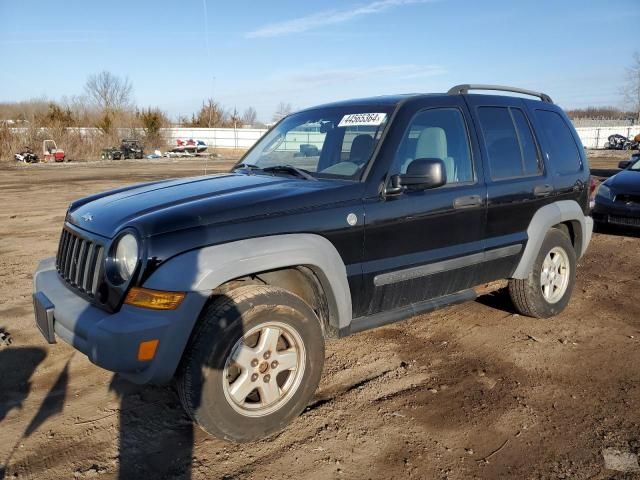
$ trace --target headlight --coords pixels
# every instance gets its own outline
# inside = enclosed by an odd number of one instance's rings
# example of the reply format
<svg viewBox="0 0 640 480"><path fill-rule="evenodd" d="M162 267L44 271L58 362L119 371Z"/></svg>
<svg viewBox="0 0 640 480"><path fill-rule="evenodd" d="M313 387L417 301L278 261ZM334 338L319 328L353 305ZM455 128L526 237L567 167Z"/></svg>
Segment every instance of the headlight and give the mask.
<svg viewBox="0 0 640 480"><path fill-rule="evenodd" d="M613 200L611 191L609 187L608 186L604 184L600 184L597 191L596 197L599 197L604 198L609 200Z"/></svg>
<svg viewBox="0 0 640 480"><path fill-rule="evenodd" d="M119 274L123 280L128 281L131 277L137 265L139 255L138 242L135 236L129 233L122 236L119 240L116 248L114 260Z"/></svg>

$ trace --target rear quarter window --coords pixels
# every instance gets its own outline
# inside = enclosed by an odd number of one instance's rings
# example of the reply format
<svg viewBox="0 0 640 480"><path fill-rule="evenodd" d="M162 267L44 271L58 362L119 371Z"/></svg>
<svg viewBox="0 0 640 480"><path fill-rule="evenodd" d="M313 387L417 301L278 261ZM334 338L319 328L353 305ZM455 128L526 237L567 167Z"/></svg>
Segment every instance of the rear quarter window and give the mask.
<svg viewBox="0 0 640 480"><path fill-rule="evenodd" d="M581 171L581 161L579 151L570 129L561 115L555 112L546 110L536 110L535 112L538 123L546 140L546 150L548 155L548 159L556 172L560 174L569 174Z"/></svg>

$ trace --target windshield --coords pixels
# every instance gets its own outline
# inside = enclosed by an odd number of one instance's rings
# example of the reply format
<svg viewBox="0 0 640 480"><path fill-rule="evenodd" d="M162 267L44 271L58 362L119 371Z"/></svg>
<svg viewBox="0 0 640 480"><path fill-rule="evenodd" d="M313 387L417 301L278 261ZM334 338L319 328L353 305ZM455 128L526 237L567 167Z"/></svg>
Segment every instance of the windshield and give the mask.
<svg viewBox="0 0 640 480"><path fill-rule="evenodd" d="M630 170L640 171L640 160L636 160L632 165L630 168Z"/></svg>
<svg viewBox="0 0 640 480"><path fill-rule="evenodd" d="M278 166L286 166L305 171L315 178L327 178L358 179L372 154L390 117L392 110L389 106L376 106L374 107L339 107L314 109L291 115L286 118L264 136L258 143L240 162L239 167L268 169L272 174L276 172L290 174L292 169L272 169Z"/></svg>

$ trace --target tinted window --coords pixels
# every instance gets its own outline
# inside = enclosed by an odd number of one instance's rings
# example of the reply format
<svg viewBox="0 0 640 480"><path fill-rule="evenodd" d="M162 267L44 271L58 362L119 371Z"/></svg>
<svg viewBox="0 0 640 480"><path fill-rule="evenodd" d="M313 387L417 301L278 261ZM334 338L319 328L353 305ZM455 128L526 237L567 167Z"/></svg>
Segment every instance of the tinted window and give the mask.
<svg viewBox="0 0 640 480"><path fill-rule="evenodd" d="M493 179L509 178L523 175L520 149L515 128L509 112L507 108L497 107L481 107L479 111L480 122L489 158L490 172Z"/></svg>
<svg viewBox="0 0 640 480"><path fill-rule="evenodd" d="M533 135L529 124L523 112L519 109L512 108L510 110L517 130L518 136L522 150L523 167L525 175L534 175L540 172L540 164L538 156L538 153Z"/></svg>
<svg viewBox="0 0 640 480"><path fill-rule="evenodd" d="M419 113L413 118L398 149L395 161L394 172L406 173L409 164L414 160L420 158L437 158L444 162L448 184L473 181L474 175L467 132L464 118L459 110L450 108L428 109Z"/></svg>
<svg viewBox="0 0 640 480"><path fill-rule="evenodd" d="M535 175L540 173L536 145L527 120L523 113L520 109L503 107L480 107L479 116L482 132L488 155L491 179L501 179Z"/></svg>
<svg viewBox="0 0 640 480"><path fill-rule="evenodd" d="M581 162L577 145L569 128L564 120L558 113L545 110L536 110L536 116L539 124L542 129L546 139L549 159L558 173L573 173L578 172L581 168Z"/></svg>

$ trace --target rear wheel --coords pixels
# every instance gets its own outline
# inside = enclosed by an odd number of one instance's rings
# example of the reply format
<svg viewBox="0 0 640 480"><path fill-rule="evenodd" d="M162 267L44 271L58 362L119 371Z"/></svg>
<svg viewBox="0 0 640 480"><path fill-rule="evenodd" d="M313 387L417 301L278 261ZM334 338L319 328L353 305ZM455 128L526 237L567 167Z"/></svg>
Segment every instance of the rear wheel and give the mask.
<svg viewBox="0 0 640 480"><path fill-rule="evenodd" d="M553 228L547 234L543 242L530 274L526 279L510 279L509 284L509 292L514 305L521 314L533 317L544 318L555 316L565 309L570 299L575 282L576 266L576 255L572 244L567 234L559 229Z"/></svg>
<svg viewBox="0 0 640 480"><path fill-rule="evenodd" d="M183 358L177 377L177 384L183 406L195 422L207 432L228 440L243 442L255 440L279 431L302 412L312 397L319 382L324 361L324 344L321 326L313 310L301 299L288 291L274 287L253 285L233 290L206 307Z"/></svg>

